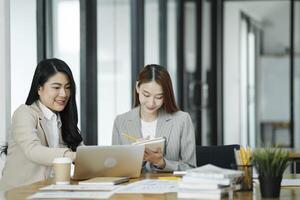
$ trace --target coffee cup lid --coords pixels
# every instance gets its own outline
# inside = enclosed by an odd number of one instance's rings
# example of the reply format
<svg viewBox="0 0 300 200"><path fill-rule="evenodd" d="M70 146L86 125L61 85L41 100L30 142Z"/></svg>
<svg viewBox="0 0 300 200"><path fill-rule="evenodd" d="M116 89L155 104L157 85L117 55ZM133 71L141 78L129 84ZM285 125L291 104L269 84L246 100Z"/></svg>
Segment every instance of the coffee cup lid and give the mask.
<svg viewBox="0 0 300 200"><path fill-rule="evenodd" d="M67 157L58 157L54 159L53 162L54 163L71 163L72 162L71 158Z"/></svg>

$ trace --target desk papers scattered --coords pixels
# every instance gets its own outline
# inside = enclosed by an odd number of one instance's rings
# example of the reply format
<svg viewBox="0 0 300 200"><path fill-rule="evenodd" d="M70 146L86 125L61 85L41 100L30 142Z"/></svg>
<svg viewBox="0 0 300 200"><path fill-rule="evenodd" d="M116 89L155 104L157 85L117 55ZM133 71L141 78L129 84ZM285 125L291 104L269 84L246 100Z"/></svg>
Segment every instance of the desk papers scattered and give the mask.
<svg viewBox="0 0 300 200"><path fill-rule="evenodd" d="M41 188L40 189L40 190L57 191L110 191L118 188L121 186L111 185L57 185L53 184L55 185L51 185Z"/></svg>
<svg viewBox="0 0 300 200"><path fill-rule="evenodd" d="M145 179L147 180L138 181L127 185L123 187L116 190L115 189L115 193L127 193L152 194L162 194L166 193L177 192L178 185L178 181L172 180L165 180L149 179Z"/></svg>
<svg viewBox="0 0 300 200"><path fill-rule="evenodd" d="M59 191L55 192L39 192L32 195L27 198L28 199L43 199L60 198L64 198L81 199L106 199L110 198L113 194L113 192L74 192Z"/></svg>
<svg viewBox="0 0 300 200"><path fill-rule="evenodd" d="M50 185L39 189L41 190L41 191L34 194L27 198L30 199L34 199L55 198L63 198L82 199L105 199L110 198L113 194L115 192L111 191L121 187L123 186L109 185Z"/></svg>
<svg viewBox="0 0 300 200"><path fill-rule="evenodd" d="M300 179L282 179L281 186L284 186L282 187L287 186L300 186Z"/></svg>

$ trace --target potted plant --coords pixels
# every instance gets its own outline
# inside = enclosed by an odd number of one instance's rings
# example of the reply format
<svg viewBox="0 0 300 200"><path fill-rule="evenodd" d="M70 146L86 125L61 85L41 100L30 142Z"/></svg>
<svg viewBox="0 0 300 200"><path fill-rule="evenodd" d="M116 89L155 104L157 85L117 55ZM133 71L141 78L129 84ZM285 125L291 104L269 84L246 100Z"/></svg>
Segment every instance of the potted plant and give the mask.
<svg viewBox="0 0 300 200"><path fill-rule="evenodd" d="M285 170L289 163L289 151L284 149L278 148L263 148L259 149L256 149L253 153L252 161L253 165L257 170L259 176L258 176L260 184L260 188L261 194L263 198L275 198L279 197L280 193L280 187L283 174Z"/></svg>

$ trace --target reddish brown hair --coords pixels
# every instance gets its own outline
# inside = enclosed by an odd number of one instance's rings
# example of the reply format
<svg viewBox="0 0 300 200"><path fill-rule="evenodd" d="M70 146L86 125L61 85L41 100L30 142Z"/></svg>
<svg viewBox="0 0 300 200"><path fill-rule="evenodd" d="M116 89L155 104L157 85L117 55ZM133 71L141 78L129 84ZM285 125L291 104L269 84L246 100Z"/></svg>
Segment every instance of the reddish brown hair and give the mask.
<svg viewBox="0 0 300 200"><path fill-rule="evenodd" d="M163 93L163 103L162 107L164 108L167 113L172 113L178 111L179 109L176 103L173 90L172 83L170 76L167 70L163 67L159 65L153 64L149 64L151 65L146 65L139 74L138 81L138 88L141 84L153 81L154 81L162 87ZM135 107L139 105L140 105L139 96L135 88L135 101L134 105Z"/></svg>

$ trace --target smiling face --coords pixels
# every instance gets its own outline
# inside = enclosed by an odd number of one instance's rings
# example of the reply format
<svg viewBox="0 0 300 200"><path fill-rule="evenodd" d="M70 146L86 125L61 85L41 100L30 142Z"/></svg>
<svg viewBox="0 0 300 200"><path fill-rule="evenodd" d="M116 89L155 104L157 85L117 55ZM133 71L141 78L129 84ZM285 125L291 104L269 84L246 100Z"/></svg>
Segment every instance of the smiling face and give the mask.
<svg viewBox="0 0 300 200"><path fill-rule="evenodd" d="M50 109L55 112L59 112L63 110L67 104L71 94L70 83L69 78L64 73L58 72L47 80L44 85L39 88L38 92L41 103Z"/></svg>
<svg viewBox="0 0 300 200"><path fill-rule="evenodd" d="M152 81L147 83L143 83L139 86L136 86L136 89L139 96L139 99L141 107L141 114L142 118L144 117L155 116L156 118L158 110L160 109L163 104L163 92L162 88L159 84L154 81Z"/></svg>

